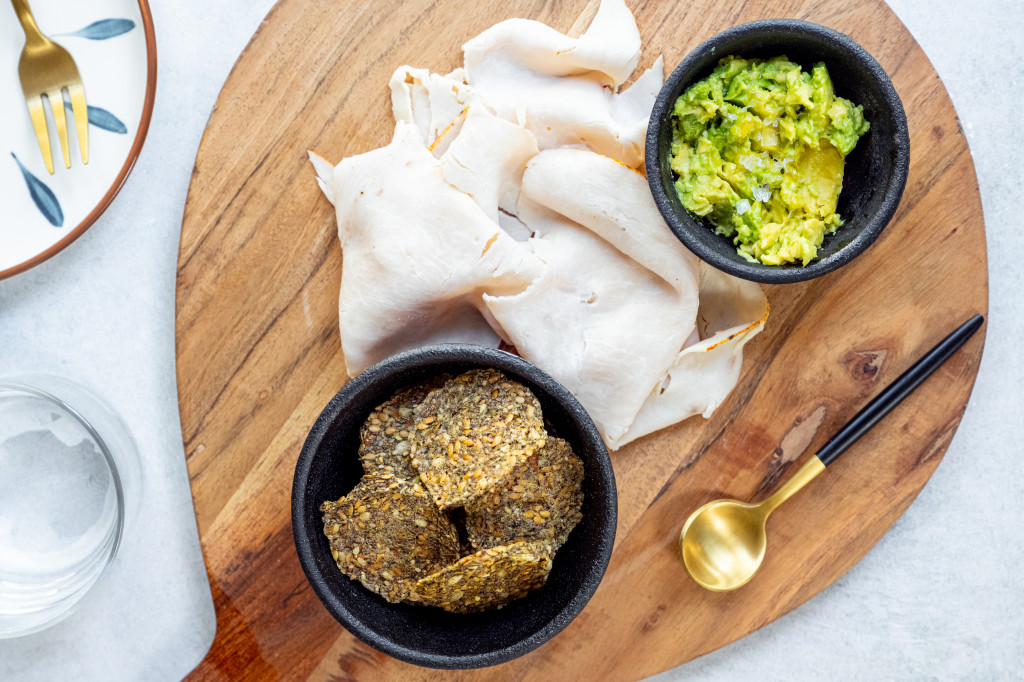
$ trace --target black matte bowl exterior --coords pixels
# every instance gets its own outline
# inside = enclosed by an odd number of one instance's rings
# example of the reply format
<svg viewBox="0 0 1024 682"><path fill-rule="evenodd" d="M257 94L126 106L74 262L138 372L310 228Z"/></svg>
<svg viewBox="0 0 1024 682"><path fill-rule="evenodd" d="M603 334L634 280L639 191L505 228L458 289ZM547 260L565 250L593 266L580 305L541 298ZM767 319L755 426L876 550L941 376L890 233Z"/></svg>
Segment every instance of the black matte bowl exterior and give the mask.
<svg viewBox="0 0 1024 682"><path fill-rule="evenodd" d="M579 614L599 585L611 556L617 521L617 495L611 462L606 448L589 415L566 389L538 368L515 355L485 347L453 344L432 346L398 354L366 370L345 385L327 405L311 429L298 460L292 490L293 534L300 562L313 589L329 612L352 633L374 648L409 663L436 668L455 669L496 665L530 652L561 631ZM432 607L390 603L342 574L334 563L322 526L321 502L335 500L352 489L363 473L357 454L359 428L374 408L402 387L441 373L458 374L475 368L495 368L528 387L539 400L549 432L566 439L585 464L583 518L556 556L546 585L496 611L471 614L454 614Z"/></svg>
<svg viewBox="0 0 1024 682"><path fill-rule="evenodd" d="M787 283L807 280L826 274L851 261L873 243L894 215L906 184L910 157L910 144L906 118L901 101L886 73L871 55L849 37L833 29L803 21L788 19L770 19L741 24L716 35L692 51L669 76L655 103L649 125L645 150L647 177L656 203L670 228L693 253L712 266L740 278L765 283ZM844 183L836 209L845 222L833 235L826 235L816 258L806 266L791 264L772 266L748 261L737 253L731 238L716 234L711 223L694 219L683 207L674 188L675 177L669 159L673 131L672 114L675 101L691 85L707 77L722 58L732 55L763 58L785 55L808 71L818 61L825 62L838 95L862 105L871 127L846 159Z"/></svg>

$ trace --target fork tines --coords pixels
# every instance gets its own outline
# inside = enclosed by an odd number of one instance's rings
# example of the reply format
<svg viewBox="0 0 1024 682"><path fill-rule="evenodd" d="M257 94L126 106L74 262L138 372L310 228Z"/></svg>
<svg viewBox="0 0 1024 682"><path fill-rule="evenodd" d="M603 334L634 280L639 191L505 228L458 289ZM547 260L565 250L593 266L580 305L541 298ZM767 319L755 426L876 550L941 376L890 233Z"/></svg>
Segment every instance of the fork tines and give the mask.
<svg viewBox="0 0 1024 682"><path fill-rule="evenodd" d="M83 165L88 163L88 115L84 89L81 83L72 83L59 90L54 90L44 93L49 101L59 138L64 164L67 169L71 166L63 89L67 91L70 97L72 111L75 122ZM39 145L49 172L53 173L52 154L42 94L26 100Z"/></svg>

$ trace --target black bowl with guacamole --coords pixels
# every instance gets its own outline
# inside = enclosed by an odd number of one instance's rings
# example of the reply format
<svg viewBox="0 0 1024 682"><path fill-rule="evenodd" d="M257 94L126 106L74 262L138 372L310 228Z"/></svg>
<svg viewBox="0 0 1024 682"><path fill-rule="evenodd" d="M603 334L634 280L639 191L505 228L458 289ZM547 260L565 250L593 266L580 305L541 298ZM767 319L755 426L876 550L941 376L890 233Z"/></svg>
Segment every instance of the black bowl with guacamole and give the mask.
<svg viewBox="0 0 1024 682"><path fill-rule="evenodd" d="M741 24L711 38L686 57L666 80L653 109L646 144L646 169L653 196L670 229L702 260L737 277L769 284L809 280L837 269L864 251L879 235L895 213L906 182L909 165L909 138L904 108L887 75L874 58L849 37L833 29L800 20L776 19Z"/></svg>

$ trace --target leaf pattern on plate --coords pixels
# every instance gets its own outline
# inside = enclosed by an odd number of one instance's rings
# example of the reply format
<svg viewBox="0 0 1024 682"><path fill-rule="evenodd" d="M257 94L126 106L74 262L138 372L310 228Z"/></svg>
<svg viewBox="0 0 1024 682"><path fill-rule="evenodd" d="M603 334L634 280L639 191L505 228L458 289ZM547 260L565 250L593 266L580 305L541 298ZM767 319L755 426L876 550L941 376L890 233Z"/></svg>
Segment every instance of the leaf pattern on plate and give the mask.
<svg viewBox="0 0 1024 682"><path fill-rule="evenodd" d="M128 32L135 28L135 24L132 20L123 18L109 18L96 21L77 31L58 35L67 36L75 36L92 40L104 40L118 36Z"/></svg>
<svg viewBox="0 0 1024 682"><path fill-rule="evenodd" d="M90 124L97 127L114 133L123 134L127 134L127 128L122 121L109 111L99 107L87 105L87 117ZM73 110L70 102L65 101L65 108L73 117Z"/></svg>
<svg viewBox="0 0 1024 682"><path fill-rule="evenodd" d="M13 152L10 154L18 165L27 185L31 197L42 214L54 227L62 227L64 220L63 212L56 196L51 189L27 169Z"/></svg>

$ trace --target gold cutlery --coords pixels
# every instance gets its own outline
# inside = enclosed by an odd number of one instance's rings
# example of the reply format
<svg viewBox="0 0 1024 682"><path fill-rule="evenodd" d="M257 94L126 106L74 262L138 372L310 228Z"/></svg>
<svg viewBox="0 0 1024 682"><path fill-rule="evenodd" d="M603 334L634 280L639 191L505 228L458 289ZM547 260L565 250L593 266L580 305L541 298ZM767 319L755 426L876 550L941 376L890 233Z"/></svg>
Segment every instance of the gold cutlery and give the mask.
<svg viewBox="0 0 1024 682"><path fill-rule="evenodd" d="M771 496L756 505L728 499L715 500L700 507L686 521L680 536L680 548L686 570L699 585L713 591L733 590L747 583L760 567L766 552L766 520L771 512L799 490L834 461L901 402L971 337L984 321L982 315L975 315L944 339L876 396L830 439L796 474Z"/></svg>
<svg viewBox="0 0 1024 682"><path fill-rule="evenodd" d="M43 103L43 95L47 96L54 117L66 169L71 167L63 91L68 91L75 120L83 165L88 163L88 130L87 107L84 89L78 69L72 57L65 49L42 34L37 25L26 0L11 0L27 39L19 63L19 75L36 136L49 173L54 173L46 116Z"/></svg>

